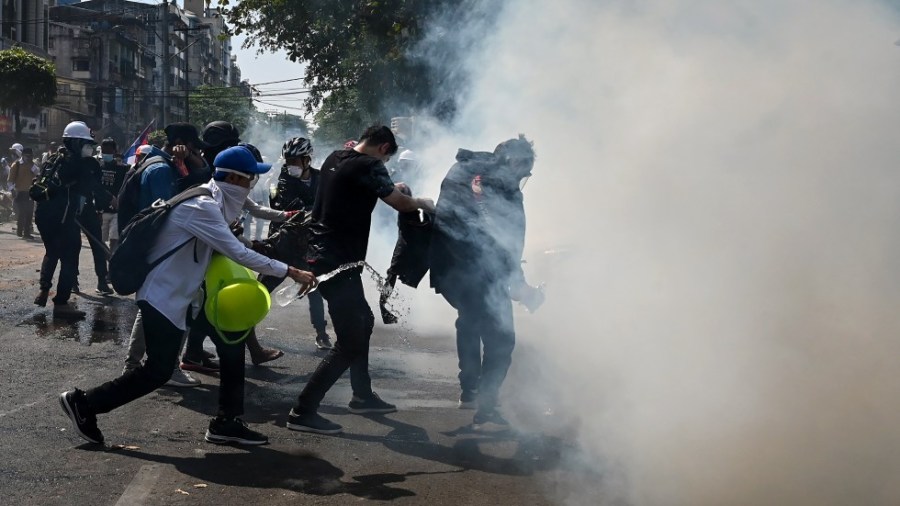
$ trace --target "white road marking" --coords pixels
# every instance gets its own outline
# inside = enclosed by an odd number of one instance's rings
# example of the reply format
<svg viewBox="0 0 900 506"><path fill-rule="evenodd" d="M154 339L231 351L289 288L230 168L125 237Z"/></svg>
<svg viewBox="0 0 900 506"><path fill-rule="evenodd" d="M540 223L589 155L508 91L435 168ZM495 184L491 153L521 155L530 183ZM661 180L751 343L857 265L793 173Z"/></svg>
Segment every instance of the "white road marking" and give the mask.
<svg viewBox="0 0 900 506"><path fill-rule="evenodd" d="M115 506L138 506L143 505L160 476L161 468L159 464L148 464L141 467L135 476L115 504Z"/></svg>

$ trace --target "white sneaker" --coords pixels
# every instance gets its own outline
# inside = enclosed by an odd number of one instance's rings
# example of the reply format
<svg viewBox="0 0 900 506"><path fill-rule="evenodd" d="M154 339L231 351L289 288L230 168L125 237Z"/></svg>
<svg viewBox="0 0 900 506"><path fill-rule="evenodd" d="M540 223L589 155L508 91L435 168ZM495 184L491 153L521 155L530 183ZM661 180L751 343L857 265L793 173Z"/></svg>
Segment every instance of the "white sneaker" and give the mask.
<svg viewBox="0 0 900 506"><path fill-rule="evenodd" d="M166 386L181 387L195 387L201 384L201 381L195 378L186 371L176 368L170 378L165 384Z"/></svg>

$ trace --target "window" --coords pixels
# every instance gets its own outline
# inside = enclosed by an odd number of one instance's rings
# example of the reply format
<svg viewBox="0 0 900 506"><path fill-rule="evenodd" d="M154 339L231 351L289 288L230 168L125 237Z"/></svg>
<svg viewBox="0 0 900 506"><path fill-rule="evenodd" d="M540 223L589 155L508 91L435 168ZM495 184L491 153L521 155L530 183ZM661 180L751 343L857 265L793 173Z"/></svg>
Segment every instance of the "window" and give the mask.
<svg viewBox="0 0 900 506"><path fill-rule="evenodd" d="M90 71L90 61L86 59L74 59L73 62L73 71Z"/></svg>

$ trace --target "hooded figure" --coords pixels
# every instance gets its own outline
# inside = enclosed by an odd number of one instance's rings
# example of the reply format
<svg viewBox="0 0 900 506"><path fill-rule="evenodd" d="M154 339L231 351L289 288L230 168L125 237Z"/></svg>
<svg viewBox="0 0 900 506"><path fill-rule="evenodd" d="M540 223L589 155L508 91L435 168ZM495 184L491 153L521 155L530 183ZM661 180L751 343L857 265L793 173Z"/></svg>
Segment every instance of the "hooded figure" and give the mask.
<svg viewBox="0 0 900 506"><path fill-rule="evenodd" d="M531 143L521 136L501 143L493 153L459 150L456 162L443 181L436 208L431 247L431 286L459 312L456 326L460 371L459 375L462 392L459 402L460 408L478 407L474 420L476 426L486 423L506 424L496 408L498 392L510 365L515 341L511 300L537 296L539 290L526 285L521 265L525 234L525 218L521 185L530 176L535 157Z"/></svg>

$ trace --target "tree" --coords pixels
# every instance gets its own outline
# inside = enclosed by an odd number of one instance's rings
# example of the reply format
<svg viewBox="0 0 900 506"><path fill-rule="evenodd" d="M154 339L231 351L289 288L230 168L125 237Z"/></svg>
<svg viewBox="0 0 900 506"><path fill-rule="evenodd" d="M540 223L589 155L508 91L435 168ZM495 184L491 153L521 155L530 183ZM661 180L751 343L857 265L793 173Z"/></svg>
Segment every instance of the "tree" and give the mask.
<svg viewBox="0 0 900 506"><path fill-rule="evenodd" d="M229 87L216 87L208 85L202 85L191 91L188 99L190 110L191 121L201 127L213 121L222 120L230 122L242 132L246 129L255 111L251 104L250 98L242 95L239 88Z"/></svg>
<svg viewBox="0 0 900 506"><path fill-rule="evenodd" d="M48 60L28 52L21 48L16 47L0 51L0 108L13 110L16 135L20 137L22 132L21 113L37 113L40 108L53 105L57 94L57 90L54 64Z"/></svg>
<svg viewBox="0 0 900 506"><path fill-rule="evenodd" d="M160 129L154 131L149 134L148 138L149 144L158 148L162 148L167 140L167 136L164 130Z"/></svg>
<svg viewBox="0 0 900 506"><path fill-rule="evenodd" d="M460 75L461 63L467 56L469 44L478 39L493 22L500 0L332 0L298 1L243 0L229 3L225 11L234 34L248 34L245 46L258 43L260 51L284 49L292 61L302 61L307 65L303 82L310 90L305 105L308 113L321 106L316 118L321 130L327 123L329 130L344 130L353 115L364 121L375 118L385 121L388 117L407 115L415 111L454 112L453 102L465 87ZM429 37L433 30L446 30L454 37ZM357 136L364 124L357 124L352 129Z"/></svg>

